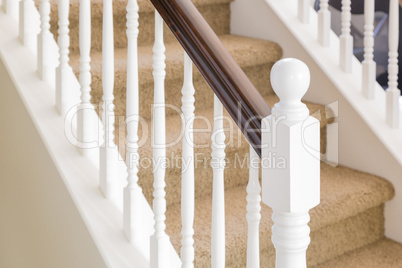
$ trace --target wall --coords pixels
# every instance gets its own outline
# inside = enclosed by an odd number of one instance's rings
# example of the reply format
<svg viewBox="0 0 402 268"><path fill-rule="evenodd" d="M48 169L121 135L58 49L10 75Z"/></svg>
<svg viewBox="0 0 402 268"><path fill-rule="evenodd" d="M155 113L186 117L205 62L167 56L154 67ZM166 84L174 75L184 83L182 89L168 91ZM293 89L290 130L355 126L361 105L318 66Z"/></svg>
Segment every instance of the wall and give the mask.
<svg viewBox="0 0 402 268"><path fill-rule="evenodd" d="M0 138L0 168L1 172L0 189L0 267L9 268L69 268L76 267L97 268L106 267L64 184L22 102L2 62L0 62L0 120L2 124Z"/></svg>

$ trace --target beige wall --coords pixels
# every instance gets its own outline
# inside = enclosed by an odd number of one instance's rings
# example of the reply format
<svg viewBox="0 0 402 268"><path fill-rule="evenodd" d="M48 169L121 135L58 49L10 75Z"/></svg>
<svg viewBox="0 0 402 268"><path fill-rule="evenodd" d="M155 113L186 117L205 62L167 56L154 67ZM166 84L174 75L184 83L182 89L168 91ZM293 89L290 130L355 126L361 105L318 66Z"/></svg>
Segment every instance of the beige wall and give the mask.
<svg viewBox="0 0 402 268"><path fill-rule="evenodd" d="M106 267L67 191L64 184L53 163L11 81L2 62L0 64L0 173L0 268L99 268Z"/></svg>

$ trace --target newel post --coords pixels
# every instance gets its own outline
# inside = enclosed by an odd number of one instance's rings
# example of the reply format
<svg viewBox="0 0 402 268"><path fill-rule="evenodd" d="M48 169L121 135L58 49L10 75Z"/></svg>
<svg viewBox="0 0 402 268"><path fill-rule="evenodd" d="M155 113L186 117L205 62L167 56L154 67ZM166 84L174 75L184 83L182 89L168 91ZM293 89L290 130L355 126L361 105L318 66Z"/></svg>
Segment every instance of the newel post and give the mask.
<svg viewBox="0 0 402 268"><path fill-rule="evenodd" d="M308 67L302 62L296 59L283 59L274 65L271 72L271 82L274 90L280 99L272 110L272 115L262 119L262 201L273 209L272 241L276 250L276 268L306 268L306 251L310 242L309 210L320 203L320 136L319 121L310 116L306 105L302 103L301 99L308 89L310 81L310 75Z"/></svg>

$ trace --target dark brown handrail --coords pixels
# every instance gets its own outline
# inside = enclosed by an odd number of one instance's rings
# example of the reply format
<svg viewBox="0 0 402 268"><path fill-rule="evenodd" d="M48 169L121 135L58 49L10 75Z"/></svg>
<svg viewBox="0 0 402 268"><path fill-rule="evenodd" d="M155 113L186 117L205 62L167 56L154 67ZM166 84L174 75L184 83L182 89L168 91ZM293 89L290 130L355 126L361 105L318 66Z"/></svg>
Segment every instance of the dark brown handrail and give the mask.
<svg viewBox="0 0 402 268"><path fill-rule="evenodd" d="M223 45L217 36L190 0L151 0L151 1L170 29L176 37L217 96L248 140L253 146L260 157L261 155L261 119L271 114L270 108L257 90Z"/></svg>

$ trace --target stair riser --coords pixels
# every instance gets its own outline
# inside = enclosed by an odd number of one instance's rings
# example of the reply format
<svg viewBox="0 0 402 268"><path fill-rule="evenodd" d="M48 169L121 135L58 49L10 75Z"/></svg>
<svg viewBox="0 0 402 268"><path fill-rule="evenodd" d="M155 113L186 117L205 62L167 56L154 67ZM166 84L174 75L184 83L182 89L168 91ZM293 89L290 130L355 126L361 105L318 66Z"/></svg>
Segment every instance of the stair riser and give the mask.
<svg viewBox="0 0 402 268"><path fill-rule="evenodd" d="M311 234L311 243L307 252L307 266L312 267L318 264L341 255L347 252L367 245L384 237L384 206L382 205L367 210L355 216L346 219L318 230L313 230ZM243 252L232 252L226 254L226 260L231 260L230 263L226 263L226 267L236 268L245 267L246 254ZM271 247L262 250L261 255L261 267L271 268L275 268L275 251L271 242ZM260 237L260 239L270 239L270 237ZM263 215L263 219L268 215ZM199 267L208 267L199 265Z"/></svg>
<svg viewBox="0 0 402 268"><path fill-rule="evenodd" d="M165 82L165 103L169 105L166 110L166 116L176 114L181 111L181 91L183 83L183 77L174 75L175 79L171 79L170 73L176 72L179 74L183 74L183 66L176 66L175 72L172 65L166 70L167 74ZM269 71L273 64L263 64L265 65L253 66L243 68L245 72L249 77L251 81L259 90L262 95L268 95L273 93L270 83ZM139 110L140 116L146 119L151 119L152 107L154 95L154 86L153 81L150 83L145 83L141 76L152 76L152 71L150 70L140 72ZM213 108L213 92L207 83L195 67L194 75L195 99L196 99L195 106L197 110L200 106L202 109ZM115 77L115 86L114 90L115 98L115 112L117 116L125 116L126 112L126 73L122 73L116 72ZM93 73L92 81L91 102L95 105L102 104L102 81L101 72Z"/></svg>
<svg viewBox="0 0 402 268"><path fill-rule="evenodd" d="M312 241L307 253L308 257L307 261L309 266L312 266L334 258L348 252L367 245L384 237L384 205L380 205L380 206L369 209L353 217L348 218L335 224L326 227L312 233L311 236Z"/></svg>
<svg viewBox="0 0 402 268"><path fill-rule="evenodd" d="M217 35L228 34L230 30L230 8L228 3L223 3L219 4L199 6L198 9ZM114 43L116 48L127 48L126 23L126 3L122 2L114 2L113 6L114 20ZM91 6L91 39L92 51L101 51L102 47L102 16L103 8L102 3L93 3ZM140 46L145 45L152 45L154 40L154 12L139 12L139 36L138 43ZM79 54L79 4L74 4L70 6L69 20L70 18L70 54ZM51 31L57 41L58 17L57 5L52 5L51 10ZM165 42L169 42L175 39L172 33L165 25Z"/></svg>

